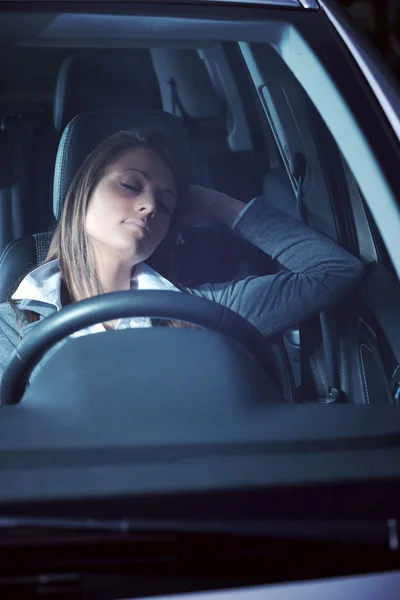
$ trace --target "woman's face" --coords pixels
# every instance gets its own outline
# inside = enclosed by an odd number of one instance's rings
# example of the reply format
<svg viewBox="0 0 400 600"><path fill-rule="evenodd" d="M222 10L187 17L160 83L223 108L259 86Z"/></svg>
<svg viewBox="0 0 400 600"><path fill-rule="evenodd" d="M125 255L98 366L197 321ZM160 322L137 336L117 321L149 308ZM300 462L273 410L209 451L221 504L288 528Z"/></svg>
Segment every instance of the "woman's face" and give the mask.
<svg viewBox="0 0 400 600"><path fill-rule="evenodd" d="M177 191L174 177L168 165L153 150L137 148L126 151L121 157L108 167L105 174L96 187L90 199L86 215L86 232L97 249L116 251L124 259L131 259L136 264L149 258L163 239L169 229L171 217L175 209L177 201Z"/></svg>

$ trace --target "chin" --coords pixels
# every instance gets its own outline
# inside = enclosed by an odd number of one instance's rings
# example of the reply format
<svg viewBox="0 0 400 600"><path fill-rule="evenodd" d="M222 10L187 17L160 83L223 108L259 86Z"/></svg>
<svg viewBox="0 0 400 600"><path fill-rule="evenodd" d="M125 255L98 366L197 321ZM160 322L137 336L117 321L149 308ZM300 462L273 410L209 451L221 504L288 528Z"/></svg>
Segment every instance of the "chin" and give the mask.
<svg viewBox="0 0 400 600"><path fill-rule="evenodd" d="M144 245L138 244L137 245L133 250L133 253L135 257L135 263L143 262L149 259L153 254L155 250L154 248L146 248L142 246Z"/></svg>
<svg viewBox="0 0 400 600"><path fill-rule="evenodd" d="M134 257L135 263L143 262L147 260L152 256L159 246L160 244L154 245L154 240L145 239L140 236L133 235L127 237L125 236L119 240L120 244L120 250L124 252L126 251L129 255Z"/></svg>

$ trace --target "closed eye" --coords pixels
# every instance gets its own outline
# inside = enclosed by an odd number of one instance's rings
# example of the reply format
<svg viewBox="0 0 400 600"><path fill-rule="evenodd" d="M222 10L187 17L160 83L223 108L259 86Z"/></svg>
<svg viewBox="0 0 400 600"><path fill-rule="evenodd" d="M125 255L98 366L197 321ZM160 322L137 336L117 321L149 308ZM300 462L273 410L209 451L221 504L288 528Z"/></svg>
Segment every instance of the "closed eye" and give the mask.
<svg viewBox="0 0 400 600"><path fill-rule="evenodd" d="M138 187L134 186L131 185L123 182L120 182L121 187L128 189L135 192L136 193L141 193L142 191L142 189Z"/></svg>
<svg viewBox="0 0 400 600"><path fill-rule="evenodd" d="M165 214L172 215L173 211L173 210L167 203L160 200L157 200L157 204L159 208L160 212L161 212ZM136 194L140 194L143 192L143 188L141 186L137 187L136 185L132 185L124 182L120 182L121 187L133 192Z"/></svg>

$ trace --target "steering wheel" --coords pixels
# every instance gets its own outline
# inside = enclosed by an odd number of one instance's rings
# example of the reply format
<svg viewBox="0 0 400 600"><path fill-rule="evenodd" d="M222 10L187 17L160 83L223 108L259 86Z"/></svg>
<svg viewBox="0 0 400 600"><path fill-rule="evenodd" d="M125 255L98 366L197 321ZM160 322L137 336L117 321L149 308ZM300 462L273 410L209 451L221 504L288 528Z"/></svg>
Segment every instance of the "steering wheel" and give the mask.
<svg viewBox="0 0 400 600"><path fill-rule="evenodd" d="M210 330L217 331L244 346L261 362L264 368L269 371L271 366L265 355L265 339L256 328L242 317L229 309L211 301L184 293L156 290L158 291L127 291L104 294L75 303L66 307L42 321L22 340L14 351L2 379L0 389L0 405L16 404L21 400L32 371L45 353L54 345L70 335L88 326L118 318L137 317L148 317L183 321Z"/></svg>

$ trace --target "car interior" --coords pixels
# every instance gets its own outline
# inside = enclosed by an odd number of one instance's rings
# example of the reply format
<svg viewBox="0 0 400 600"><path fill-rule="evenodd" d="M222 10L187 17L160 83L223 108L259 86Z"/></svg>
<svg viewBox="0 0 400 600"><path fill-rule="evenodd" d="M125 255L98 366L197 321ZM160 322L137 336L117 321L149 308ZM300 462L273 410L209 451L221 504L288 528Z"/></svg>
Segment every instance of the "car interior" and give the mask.
<svg viewBox="0 0 400 600"><path fill-rule="evenodd" d="M281 55L274 40L267 44L209 39L173 41L173 29L159 40L149 26L149 41L123 31L130 18L113 15L120 41L109 36L114 24L105 25L104 15L5 13L0 24L3 37L0 59L3 66L0 97L1 127L0 278L0 299L5 302L26 271L44 260L60 210L58 193L71 181L67 170L84 158L82 139L92 148L106 133L127 126L142 111L160 111L174 118L183 136L180 151L190 157L191 181L229 194L246 202L260 195L280 210L298 218L344 245L370 268L378 263L391 272L390 260L359 187L343 155L315 105ZM365 315L355 293L355 312L364 315L357 320L340 314L340 307L284 334L283 339L270 340L283 396L291 402L345 402L368 403L397 401L398 362L374 315ZM180 233L175 255L180 282L185 285L225 281L275 271L281 267L270 258L212 221ZM76 116L99 110L96 124L91 131L75 122L71 141L68 125ZM339 341L352 330L350 355L345 357ZM59 157L65 154L65 139L71 146L64 170ZM132 33L144 26L146 17L138 15ZM272 20L282 16L278 11L270 13Z"/></svg>
<svg viewBox="0 0 400 600"><path fill-rule="evenodd" d="M23 338L1 389L0 426L0 505L4 514L77 518L91 516L82 530L95 529L97 518L135 518L141 528L152 519L207 523L211 519L217 528L227 520L247 520L255 530L260 520L366 518L398 510L398 471L400 379L400 287L390 242L396 235L382 226L390 202L400 195L398 177L399 145L367 83L320 10L298 9L296 1L272 1L263 6L239 6L182 2L84 3L25 3L21 10L0 6L0 299L6 303L25 274L45 260L68 187L81 163L97 144L114 132L138 126L166 133L194 183L221 191L247 203L259 196L276 208L300 220L344 246L365 264L365 278L356 291L330 310L267 340L241 317L204 300L160 292L121 293L119 301L103 303L97 297L67 307L54 316L52 328L44 322L34 325L38 335ZM284 267L215 221L206 221L179 233L174 255L180 284L189 286L230 281L278 271ZM190 571L146 582L165 562L148 561L137 582L135 596L240 585L250 580L234 575L243 563L264 582L266 557L256 561L254 551L230 546L222 562L210 551L222 573L209 578L201 571L202 549L187 554L197 569L196 586L189 582ZM168 305L169 317L194 319L200 329L155 328L115 331L72 339L54 354L30 383L29 377L44 353L79 327L134 312L143 317L143 305L156 317L164 317L162 305ZM299 545L290 557L271 551L276 569L267 575L273 582L289 566L293 577L300 575ZM34 568L14 543L4 564L11 558L26 573ZM345 538L339 527L336 565L353 562L340 545ZM329 571L334 566L315 544L313 557ZM108 597L97 581L98 597ZM12 526L0 517L0 529ZM47 533L54 524L43 520Z"/></svg>
<svg viewBox="0 0 400 600"><path fill-rule="evenodd" d="M367 264L375 262L384 247L355 180L341 152L315 106L272 44L204 41L196 44L186 42L176 47L168 40L166 46L157 40L145 45L135 39L132 47L115 47L108 40L103 42L69 38L71 22L55 44L50 17L36 14L30 26L27 17L12 15L3 20L3 29L15 30L1 50L2 78L0 99L2 116L0 137L2 151L0 258L0 298L5 302L25 272L44 260L59 213L56 186L57 173L56 156L62 142L62 133L74 117L92 111L108 111L98 118L94 133L83 133L96 139L104 138L116 111L162 111L174 117L182 132L190 161L193 182L225 192L246 202L260 195L279 209L299 218L344 245ZM332 402L341 395L351 402L381 401L384 388L386 401L391 402L396 394L397 359L385 356L375 347L376 331L367 320L357 326L359 341L352 340L357 368L363 372L363 381L353 393L346 374L348 361L339 360L339 347L336 343L338 310L333 314L325 315L286 333L282 340L269 340L276 356L275 362L284 396L292 402ZM182 233L175 253L180 283L187 285L227 281L251 275L273 272L280 268L272 259L215 223L207 222ZM44 31L50 31L48 42L32 37ZM128 116L120 122L117 128L130 125ZM79 131L74 130L77 148L81 144ZM362 235L356 231L355 218L363 229Z"/></svg>

